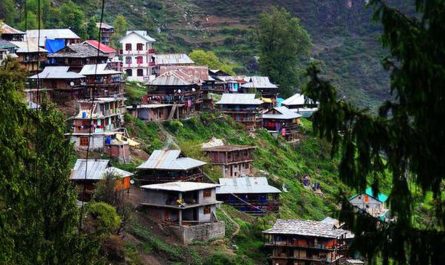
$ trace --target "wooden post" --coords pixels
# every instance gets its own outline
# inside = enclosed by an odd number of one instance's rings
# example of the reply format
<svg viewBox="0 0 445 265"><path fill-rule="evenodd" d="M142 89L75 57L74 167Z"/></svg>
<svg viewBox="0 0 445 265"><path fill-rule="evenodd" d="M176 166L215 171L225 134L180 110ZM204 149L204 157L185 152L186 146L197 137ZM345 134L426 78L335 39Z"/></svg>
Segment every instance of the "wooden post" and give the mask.
<svg viewBox="0 0 445 265"><path fill-rule="evenodd" d="M182 223L182 211L180 208L178 211L178 218L179 224L181 227ZM182 193L179 193L179 200L182 201ZM179 207L181 207L180 204Z"/></svg>

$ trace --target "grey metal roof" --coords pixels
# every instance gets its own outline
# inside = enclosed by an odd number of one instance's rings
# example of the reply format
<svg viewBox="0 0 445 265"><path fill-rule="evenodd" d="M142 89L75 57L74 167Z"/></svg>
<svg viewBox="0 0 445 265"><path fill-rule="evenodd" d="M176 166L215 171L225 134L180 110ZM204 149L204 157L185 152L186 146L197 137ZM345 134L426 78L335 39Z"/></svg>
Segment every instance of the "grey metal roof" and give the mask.
<svg viewBox="0 0 445 265"><path fill-rule="evenodd" d="M194 64L194 61L186 54L156 54L155 56L154 54L156 66L157 65L175 65L180 64L178 65L189 64Z"/></svg>
<svg viewBox="0 0 445 265"><path fill-rule="evenodd" d="M199 190L214 188L218 187L220 185L216 184L209 183L191 182L169 182L167 183L157 184L145 185L141 186L142 189L153 190L171 191L184 192Z"/></svg>
<svg viewBox="0 0 445 265"><path fill-rule="evenodd" d="M108 166L109 164L109 160L99 159L78 159L76 162L70 177L73 180L82 180L86 179L89 180L93 180L102 179L103 174L105 170Z"/></svg>
<svg viewBox="0 0 445 265"><path fill-rule="evenodd" d="M90 64L84 65L80 72L81 75L86 75L84 76L91 75L104 75L121 74L121 72L110 69L107 68L108 65L106 63L104 64Z"/></svg>
<svg viewBox="0 0 445 265"><path fill-rule="evenodd" d="M77 79L84 78L86 77L78 73L67 71L69 70L69 66L46 66L42 72L37 75L38 74L28 77L31 79L38 79L36 78L45 79Z"/></svg>
<svg viewBox="0 0 445 265"><path fill-rule="evenodd" d="M168 170L187 170L202 166L206 164L205 162L186 157L180 157L182 151L178 150L156 150L150 155L149 159L136 168L141 169L145 169Z"/></svg>
<svg viewBox="0 0 445 265"><path fill-rule="evenodd" d="M338 229L327 223L324 223L320 221L302 220L297 220L293 219L289 220L278 219L271 229L266 230L262 233L269 234L282 234L295 235L308 236L328 238L336 238L345 237L348 235L349 231L341 229Z"/></svg>
<svg viewBox="0 0 445 265"><path fill-rule="evenodd" d="M188 86L194 84L186 80L180 75L179 74L179 70L174 70L165 73L157 77L149 83L150 85L161 86Z"/></svg>
<svg viewBox="0 0 445 265"><path fill-rule="evenodd" d="M281 119L283 120L300 118L302 115L299 114L290 110L286 107L282 106L283 107L274 107L273 109L280 113L278 114L266 113L262 115L263 119Z"/></svg>
<svg viewBox="0 0 445 265"><path fill-rule="evenodd" d="M39 46L45 46L45 43L46 39L79 39L81 38L70 29L41 29L40 32ZM30 40L33 40L37 42L39 31L40 30L27 30L26 33L26 38Z"/></svg>
<svg viewBox="0 0 445 265"><path fill-rule="evenodd" d="M227 152L245 150L256 149L256 146L242 145L217 145L219 146L203 147L202 149L203 151L208 152Z"/></svg>
<svg viewBox="0 0 445 265"><path fill-rule="evenodd" d="M0 48L7 49L14 48L15 50L16 46L16 45L13 44L9 41L5 41L7 40L0 39Z"/></svg>
<svg viewBox="0 0 445 265"><path fill-rule="evenodd" d="M269 185L266 177L239 177L237 178L220 178L218 182L222 185L216 189L216 193L219 194L262 194L281 193L281 191L273 186Z"/></svg>
<svg viewBox="0 0 445 265"><path fill-rule="evenodd" d="M277 88L277 85L274 84L270 82L269 77L265 76L251 76L249 82L242 85L241 86L241 87L246 88Z"/></svg>
<svg viewBox="0 0 445 265"><path fill-rule="evenodd" d="M156 40L148 35L147 32L148 31L138 30L131 30L126 32L126 36L125 36L120 40L121 44L125 38L129 35L131 34L135 34L144 39L145 41L150 42L155 42Z"/></svg>
<svg viewBox="0 0 445 265"><path fill-rule="evenodd" d="M292 96L286 99L282 102L282 105L304 105L305 103L305 96L302 94L297 93Z"/></svg>
<svg viewBox="0 0 445 265"><path fill-rule="evenodd" d="M104 178L107 174L111 174L117 177L124 177L133 176L134 174L124 170L117 168L113 167L109 167L105 169L102 175L102 178Z"/></svg>
<svg viewBox="0 0 445 265"><path fill-rule="evenodd" d="M9 41L13 44L18 47L16 53L34 53L36 52L47 53L47 50L44 49L39 47L37 43L38 42L28 41Z"/></svg>
<svg viewBox="0 0 445 265"><path fill-rule="evenodd" d="M235 93L231 94L223 94L221 100L216 103L216 104L221 105L261 105L263 102L259 99L255 99L255 94L248 94Z"/></svg>
<svg viewBox="0 0 445 265"><path fill-rule="evenodd" d="M97 28L110 29L114 29L114 27L104 22L100 23L101 22L97 22L96 25Z"/></svg>
<svg viewBox="0 0 445 265"><path fill-rule="evenodd" d="M3 22L0 22L0 35L7 34L18 34L23 35L26 33L22 31L21 31L10 26Z"/></svg>
<svg viewBox="0 0 445 265"><path fill-rule="evenodd" d="M100 56L98 57L104 57L108 58L108 55L100 51L98 53L98 50L94 47L84 42L85 43L74 44L67 46L61 50L55 53L51 54L48 55L48 58L87 58Z"/></svg>

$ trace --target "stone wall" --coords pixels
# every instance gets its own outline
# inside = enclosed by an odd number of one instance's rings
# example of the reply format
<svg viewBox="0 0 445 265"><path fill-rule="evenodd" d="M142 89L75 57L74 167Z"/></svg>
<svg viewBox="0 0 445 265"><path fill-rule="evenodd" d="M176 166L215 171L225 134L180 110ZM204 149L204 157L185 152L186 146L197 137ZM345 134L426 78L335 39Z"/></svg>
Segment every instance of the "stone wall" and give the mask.
<svg viewBox="0 0 445 265"><path fill-rule="evenodd" d="M204 241L223 238L225 235L225 226L224 222L218 221L219 222L207 223L190 226L177 226L171 227L171 229L181 241L185 244L189 244L195 241Z"/></svg>

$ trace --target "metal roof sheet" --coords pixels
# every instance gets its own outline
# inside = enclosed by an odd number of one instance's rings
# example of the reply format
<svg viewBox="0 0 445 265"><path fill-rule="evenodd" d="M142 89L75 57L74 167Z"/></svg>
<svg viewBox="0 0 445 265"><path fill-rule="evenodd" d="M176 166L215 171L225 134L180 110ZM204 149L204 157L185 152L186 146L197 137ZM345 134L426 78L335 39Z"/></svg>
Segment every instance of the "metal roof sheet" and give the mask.
<svg viewBox="0 0 445 265"><path fill-rule="evenodd" d="M186 157L180 157L182 151L178 150L156 150L150 155L149 159L136 168L141 169L146 169L169 170L187 170L205 165L206 163L202 161Z"/></svg>
<svg viewBox="0 0 445 265"><path fill-rule="evenodd" d="M79 39L81 38L70 29L41 29L40 32L40 39L38 40L39 46L45 46L45 43L46 39ZM33 40L37 42L39 31L40 30L27 30L26 33L26 38L30 40Z"/></svg>
<svg viewBox="0 0 445 265"><path fill-rule="evenodd" d="M292 96L286 99L282 102L282 105L304 105L305 103L305 96L302 94L297 93Z"/></svg>
<svg viewBox="0 0 445 265"><path fill-rule="evenodd" d="M154 54L156 66L157 65L173 65L180 64L178 65L189 64L194 64L194 61L186 54Z"/></svg>
<svg viewBox="0 0 445 265"><path fill-rule="evenodd" d="M223 94L220 101L219 101L215 104L222 105L261 105L263 102L259 99L255 99L255 94L248 94L235 93L231 94Z"/></svg>
<svg viewBox="0 0 445 265"><path fill-rule="evenodd" d="M73 180L84 180L82 179L92 180L101 179L103 174L105 170L108 166L109 164L109 160L99 159L78 159L75 164L70 178Z"/></svg>
<svg viewBox="0 0 445 265"><path fill-rule="evenodd" d="M242 85L241 86L241 87L246 88L277 88L277 85L274 84L270 82L269 77L265 76L252 76L248 82Z"/></svg>
<svg viewBox="0 0 445 265"><path fill-rule="evenodd" d="M218 182L222 185L216 189L216 193L219 194L262 194L281 193L281 191L273 186L269 185L266 177L239 177L237 178L220 178Z"/></svg>
<svg viewBox="0 0 445 265"><path fill-rule="evenodd" d="M142 189L153 190L171 191L184 192L199 190L214 188L218 187L220 185L216 184L209 183L191 182L169 182L167 183L157 184L145 185L141 186Z"/></svg>
<svg viewBox="0 0 445 265"><path fill-rule="evenodd" d="M5 34L18 34L23 35L26 33L22 31L21 31L10 26L3 22L0 22L0 35Z"/></svg>
<svg viewBox="0 0 445 265"><path fill-rule="evenodd" d="M319 221L303 220L297 220L293 219L289 220L278 219L273 226L273 227L267 230L263 231L263 233L268 234L282 234L297 235L318 237L329 238L335 238L346 237L350 231L336 228L330 224Z"/></svg>
<svg viewBox="0 0 445 265"><path fill-rule="evenodd" d="M104 178L107 174L111 174L117 177L126 177L133 176L134 174L124 170L117 168L113 167L109 167L105 169L102 175L102 178Z"/></svg>
<svg viewBox="0 0 445 265"><path fill-rule="evenodd" d="M38 74L28 77L31 79L38 79L36 78L45 79L77 79L84 78L86 77L78 73L67 71L69 70L69 66L46 66L43 70L43 71Z"/></svg>
<svg viewBox="0 0 445 265"><path fill-rule="evenodd" d="M110 69L107 68L108 65L106 64L86 64L88 65L84 65L80 72L81 75L86 75L84 76L91 75L104 75L121 74L121 72Z"/></svg>
<svg viewBox="0 0 445 265"><path fill-rule="evenodd" d="M47 50L39 47L37 43L38 42L30 41L10 41L10 43L11 43L18 47L16 53L33 53L38 52L45 53L49 52Z"/></svg>
<svg viewBox="0 0 445 265"><path fill-rule="evenodd" d="M267 113L273 111L271 110L262 115L263 119L280 119L284 120L289 119L293 119L300 118L302 115L299 114L290 110L286 107L282 106L283 107L274 107L273 110L275 110L280 113L279 114Z"/></svg>
<svg viewBox="0 0 445 265"><path fill-rule="evenodd" d="M89 44L84 42L85 43L74 44L67 46L64 48L55 53L50 54L49 53L48 58L79 58L100 57L104 57L108 58L108 55L99 50L99 53L97 49Z"/></svg>
<svg viewBox="0 0 445 265"><path fill-rule="evenodd" d="M147 31L139 30L131 30L126 32L126 36L125 36L120 40L121 44L125 39L125 38L131 34L134 34L140 37L146 41L149 42L155 42L156 40L148 35Z"/></svg>

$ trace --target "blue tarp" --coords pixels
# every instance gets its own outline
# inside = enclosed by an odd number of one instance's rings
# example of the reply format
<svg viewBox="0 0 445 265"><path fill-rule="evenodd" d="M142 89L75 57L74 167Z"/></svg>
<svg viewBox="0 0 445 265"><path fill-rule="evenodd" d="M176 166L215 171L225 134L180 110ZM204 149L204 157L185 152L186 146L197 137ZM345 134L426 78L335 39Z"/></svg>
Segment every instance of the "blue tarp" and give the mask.
<svg viewBox="0 0 445 265"><path fill-rule="evenodd" d="M49 54L57 52L65 47L65 40L63 39L46 39L45 44L45 48L48 52Z"/></svg>

